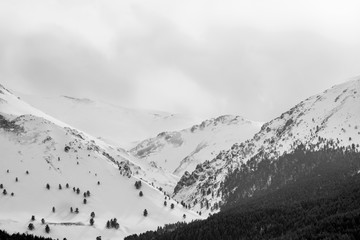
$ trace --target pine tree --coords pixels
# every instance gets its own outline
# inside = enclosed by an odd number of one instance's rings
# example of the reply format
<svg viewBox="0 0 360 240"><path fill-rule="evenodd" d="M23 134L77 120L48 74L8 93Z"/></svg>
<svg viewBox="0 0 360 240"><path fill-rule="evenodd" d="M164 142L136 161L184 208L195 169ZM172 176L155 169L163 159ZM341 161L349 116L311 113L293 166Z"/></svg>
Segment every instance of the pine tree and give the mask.
<svg viewBox="0 0 360 240"><path fill-rule="evenodd" d="M46 233L49 233L50 232L50 228L47 224L45 228Z"/></svg>
<svg viewBox="0 0 360 240"><path fill-rule="evenodd" d="M3 189L3 184L0 184L0 189Z"/></svg>
<svg viewBox="0 0 360 240"><path fill-rule="evenodd" d="M109 219L106 224L106 228L110 229L111 227Z"/></svg>
<svg viewBox="0 0 360 240"><path fill-rule="evenodd" d="M49 191L50 190L50 186L47 182L46 187Z"/></svg>
<svg viewBox="0 0 360 240"><path fill-rule="evenodd" d="M15 181L18 182L18 177L17 178L16 176Z"/></svg>
<svg viewBox="0 0 360 240"><path fill-rule="evenodd" d="M97 184L100 185L100 181L98 181Z"/></svg>
<svg viewBox="0 0 360 240"><path fill-rule="evenodd" d="M88 189L86 193L87 197L90 197L90 191Z"/></svg>
<svg viewBox="0 0 360 240"><path fill-rule="evenodd" d="M141 182L142 181L136 181L135 184L136 189L140 189L142 185Z"/></svg>
<svg viewBox="0 0 360 240"><path fill-rule="evenodd" d="M140 198L141 197L143 196L143 192L141 190L139 193Z"/></svg>
<svg viewBox="0 0 360 240"><path fill-rule="evenodd" d="M167 201L164 201L164 206L167 206Z"/></svg>
<svg viewBox="0 0 360 240"><path fill-rule="evenodd" d="M62 187L60 183L59 186L59 190L62 190Z"/></svg>
<svg viewBox="0 0 360 240"><path fill-rule="evenodd" d="M113 219L112 219L108 221L107 220L106 228L111 229L109 228L113 228L118 229L120 226L118 222L117 224L117 219L115 218Z"/></svg>
<svg viewBox="0 0 360 240"><path fill-rule="evenodd" d="M174 203L171 203L171 209L174 209Z"/></svg>
<svg viewBox="0 0 360 240"><path fill-rule="evenodd" d="M29 223L28 228L30 231L34 230L34 226L33 223Z"/></svg>
<svg viewBox="0 0 360 240"><path fill-rule="evenodd" d="M114 218L111 225L112 225L113 228L118 229L120 225L119 224L118 222L117 224L117 220L118 219Z"/></svg>
<svg viewBox="0 0 360 240"><path fill-rule="evenodd" d="M148 214L148 212L146 208L143 213L144 216L146 217Z"/></svg>
<svg viewBox="0 0 360 240"><path fill-rule="evenodd" d="M74 208L70 207L70 212L73 213L73 209Z"/></svg>
<svg viewBox="0 0 360 240"><path fill-rule="evenodd" d="M183 214L183 218L185 219L186 218L186 214Z"/></svg>
<svg viewBox="0 0 360 240"><path fill-rule="evenodd" d="M90 218L95 218L95 213L93 212L91 212L90 216L92 217Z"/></svg>
<svg viewBox="0 0 360 240"><path fill-rule="evenodd" d="M41 220L42 225L43 224L45 224L45 219L43 217Z"/></svg>
<svg viewBox="0 0 360 240"><path fill-rule="evenodd" d="M35 216L33 215L32 214L31 221L35 221Z"/></svg>
<svg viewBox="0 0 360 240"><path fill-rule="evenodd" d="M67 188L69 188L69 184L67 182L66 187Z"/></svg>
<svg viewBox="0 0 360 240"><path fill-rule="evenodd" d="M77 195L78 194L80 194L80 189L78 187L76 190Z"/></svg>
<svg viewBox="0 0 360 240"><path fill-rule="evenodd" d="M55 207L53 207L52 210L53 213L55 213Z"/></svg>
<svg viewBox="0 0 360 240"><path fill-rule="evenodd" d="M77 208L75 209L75 213L79 214L77 213L79 213L79 209Z"/></svg>
<svg viewBox="0 0 360 240"><path fill-rule="evenodd" d="M7 195L7 192L5 188L3 191L3 195Z"/></svg>
<svg viewBox="0 0 360 240"><path fill-rule="evenodd" d="M94 219L92 217L90 220L90 225L93 226L94 224Z"/></svg>
<svg viewBox="0 0 360 240"><path fill-rule="evenodd" d="M84 197L83 202L83 204L87 204L87 201Z"/></svg>

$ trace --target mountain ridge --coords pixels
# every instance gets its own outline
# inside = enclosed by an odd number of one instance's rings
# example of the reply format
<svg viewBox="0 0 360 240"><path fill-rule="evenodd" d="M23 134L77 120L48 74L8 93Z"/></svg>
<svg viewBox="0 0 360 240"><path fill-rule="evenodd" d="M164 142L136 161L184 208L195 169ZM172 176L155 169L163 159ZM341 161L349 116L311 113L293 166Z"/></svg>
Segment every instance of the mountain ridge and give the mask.
<svg viewBox="0 0 360 240"><path fill-rule="evenodd" d="M0 227L10 233L27 232L40 236L47 236L55 238L80 239L93 239L97 236L102 236L107 239L117 239L122 238L132 232L141 232L147 229L154 229L158 226L169 222L188 221L199 218L195 213L186 209L147 182L140 179L143 169L134 163L125 150L116 148L104 142L51 117L26 103L1 86L0 91L0 145L2 149L2 159L0 163L0 182L1 186L0 205ZM117 217L118 229L106 229L107 221ZM90 224L91 212L95 212L94 225ZM142 183L139 190L133 184L138 181ZM29 230L28 226L29 222L33 223L35 230ZM46 233L44 229L46 225L50 226L50 233ZM147 217L143 215L143 210L147 208ZM170 204L174 204L174 209L170 208ZM46 224L41 223L42 217ZM168 205L164 206L166 200ZM35 220L31 220L33 215Z"/></svg>
<svg viewBox="0 0 360 240"><path fill-rule="evenodd" d="M130 150L131 154L145 161L154 162L163 168L168 170L179 177L185 172L194 170L196 165L205 161L221 150L230 147L233 143L244 140L251 137L254 133L260 129L261 123L251 121L240 116L228 115L223 115L216 118L205 120L200 123L184 129L180 131L162 132L155 137L144 140Z"/></svg>
<svg viewBox="0 0 360 240"><path fill-rule="evenodd" d="M109 103L88 98L81 98L69 96L44 97L18 93L20 97L33 106L44 111L52 116L96 137L100 138L110 144L123 147L127 149L133 147L138 141L152 136L164 130L175 130L184 128L189 125L195 124L199 118L182 114L176 114L159 111L143 110L129 108L118 105L115 103Z"/></svg>
<svg viewBox="0 0 360 240"><path fill-rule="evenodd" d="M235 144L228 150L222 151L215 158L197 166L192 173L184 174L176 187L173 195L177 199L191 205L195 210L210 213L211 209L216 212L213 208L215 204L222 204L226 203L228 197L222 195L223 185L226 177L251 159L254 159L254 167L264 159L275 159L284 154L292 152L298 145L308 143L315 145L319 148L325 143L319 139L326 139L335 141L340 146L349 146L360 142L360 124L360 111L358 111L360 104L360 79L356 79L333 87L325 91L321 94L314 95L301 102L280 116L264 124L259 132L250 140L240 143ZM210 196L203 193L211 189ZM204 209L205 204L210 207Z"/></svg>

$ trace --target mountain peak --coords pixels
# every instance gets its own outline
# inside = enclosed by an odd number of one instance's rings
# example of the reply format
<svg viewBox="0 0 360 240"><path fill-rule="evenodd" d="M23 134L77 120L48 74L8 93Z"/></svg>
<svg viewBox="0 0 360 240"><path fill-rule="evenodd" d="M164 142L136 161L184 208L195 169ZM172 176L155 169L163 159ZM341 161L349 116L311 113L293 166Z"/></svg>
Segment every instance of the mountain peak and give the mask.
<svg viewBox="0 0 360 240"><path fill-rule="evenodd" d="M247 120L240 116L224 115L216 118L208 119L197 125L179 131L163 132L159 133L156 137L147 139L139 143L137 146L129 151L135 156L149 162L153 161L163 168L171 172L175 175L179 177L185 172L194 170L197 165L214 157L220 151L228 148L236 142L241 142L252 137L254 133L258 131L260 127L257 123Z"/></svg>
<svg viewBox="0 0 360 240"><path fill-rule="evenodd" d="M214 158L201 164L189 175L182 177L182 181L176 186L175 198L179 200L184 200L187 204L196 202L195 210L204 211L198 202L204 201L208 202L210 207L214 204L218 205L219 201L226 202L226 198L220 195L213 197L204 196L203 191L210 188L215 192L219 190L226 177L251 159L252 163L256 165L265 159L277 159L284 154L293 152L296 148L302 144L314 146L318 149L326 147L325 144L331 143L332 145L346 148L350 146L359 148L360 136L360 79L357 78L342 84L336 85L320 94L312 96L308 98L269 122L264 124L259 132L255 134L253 138L249 140L235 144L230 149L221 152Z"/></svg>
<svg viewBox="0 0 360 240"><path fill-rule="evenodd" d="M205 120L199 124L191 127L190 130L193 132L197 130L203 130L208 128L212 128L227 125L237 125L248 124L260 127L261 125L262 124L252 121L251 121L241 116L235 115L222 115L218 117Z"/></svg>

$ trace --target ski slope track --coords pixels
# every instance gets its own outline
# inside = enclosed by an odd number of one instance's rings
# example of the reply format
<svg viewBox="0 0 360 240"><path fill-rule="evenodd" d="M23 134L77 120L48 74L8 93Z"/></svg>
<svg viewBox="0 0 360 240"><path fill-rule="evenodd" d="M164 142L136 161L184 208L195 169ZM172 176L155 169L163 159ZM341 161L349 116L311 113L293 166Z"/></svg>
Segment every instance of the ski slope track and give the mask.
<svg viewBox="0 0 360 240"><path fill-rule="evenodd" d="M197 214L184 208L173 200L166 197L167 206L164 206L165 197L164 193L143 181L140 189L135 188L134 183L140 179L144 171L140 166L133 162L131 157L124 149L115 148L102 141L76 129L44 113L21 100L0 84L0 146L1 150L0 171L0 183L2 187L0 194L0 228L10 232L27 232L32 234L68 240L93 239L100 235L104 239L121 239L130 234L142 232L156 228L165 224L180 221L189 221L200 218ZM107 221L114 218L119 222L119 229L106 229ZM90 225L91 212L95 212L94 225ZM32 231L28 230L29 223L33 223L36 228ZM48 223L51 232L45 233L45 227ZM145 209L149 212L146 217L142 214ZM31 221L31 216L35 216L35 221ZM141 190L144 196L138 195ZM169 208L174 203L174 209ZM46 223L41 223L42 217ZM5 189L7 194L2 194ZM74 212L69 211L72 207ZM75 213L77 207L79 212Z"/></svg>
<svg viewBox="0 0 360 240"><path fill-rule="evenodd" d="M264 158L271 159L275 159L285 153L291 153L295 148L301 144L320 144L320 139L332 140L336 142L338 146L353 146L359 148L360 138L360 79L358 78L333 87L320 94L311 97L301 102L277 118L263 125L260 130L252 139L234 144L232 147L225 151L221 151L216 157L197 166L195 170L191 173L185 173L181 178L174 190L174 198L187 204L190 204L195 211L201 212L206 215L220 210L214 206L221 206L227 201L226 196L222 196L222 189L225 178L242 164L254 157L258 163Z"/></svg>

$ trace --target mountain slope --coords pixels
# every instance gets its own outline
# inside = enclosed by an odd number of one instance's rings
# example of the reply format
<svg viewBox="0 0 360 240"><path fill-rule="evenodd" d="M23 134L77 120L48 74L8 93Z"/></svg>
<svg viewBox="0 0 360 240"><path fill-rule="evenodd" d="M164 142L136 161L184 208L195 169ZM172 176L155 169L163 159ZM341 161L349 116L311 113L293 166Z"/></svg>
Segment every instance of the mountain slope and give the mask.
<svg viewBox="0 0 360 240"><path fill-rule="evenodd" d="M143 181L141 188L137 190L133 184L139 180L134 173L135 169L141 170L131 160L124 151L112 147L102 141L73 128L55 119L32 107L14 96L11 92L0 86L0 144L1 148L0 175L0 228L10 232L25 232L30 222L34 223L35 229L31 233L55 238L80 239L93 239L97 236L102 236L102 239L119 239L131 233L141 232L147 229L153 229L165 223L196 219L197 215L187 210L173 200L167 199L168 206L164 206L164 194ZM107 221L116 217L120 225L119 229L106 229ZM90 226L90 212L95 212L94 226ZM44 230L47 223L50 227L50 233L46 234ZM145 208L148 212L147 218L142 215ZM34 222L30 220L32 215L36 216ZM171 203L175 205L174 209L169 208ZM39 222L44 217L46 224ZM143 191L143 197L139 196L139 191ZM80 209L79 213L75 213L76 208ZM70 211L72 207L74 212Z"/></svg>
<svg viewBox="0 0 360 240"><path fill-rule="evenodd" d="M160 240L181 239L280 239L360 239L360 233L360 187L360 153L352 150L345 151L340 148L335 149L326 149L314 151L296 151L286 156L287 160L295 163L299 157L309 162L318 161L323 163L316 167L312 173L298 181L292 182L281 188L263 195L250 198L214 215L203 221L196 221L189 224L176 225L168 225L155 231L129 236L125 240L156 239Z"/></svg>
<svg viewBox="0 0 360 240"><path fill-rule="evenodd" d="M222 151L217 157L198 166L195 171L190 174L184 174L175 189L174 194L175 198L193 206L195 210L208 212L213 211L218 211L220 206L224 205L228 200L228 193L237 189L225 189L225 182L229 175L238 170L255 171L264 160L272 162L284 154L293 152L299 146L303 144L307 148L318 149L328 146L358 148L360 140L360 80L356 79L334 87L318 95L313 96L300 103L277 118L263 125L260 131L250 140L232 146L230 150ZM248 189L244 190L245 196L251 196L259 186L250 184ZM272 184L270 174L262 186L266 188ZM274 172L282 172L275 169Z"/></svg>
<svg viewBox="0 0 360 240"><path fill-rule="evenodd" d="M78 98L66 96L56 97L45 97L20 94L23 99L35 107L44 111L52 116L96 137L100 137L107 142L113 145L125 147L127 148L133 146L136 141L148 138L164 130L171 131L184 128L195 123L198 119L186 115L166 113L166 112L142 110L131 109L86 98Z"/></svg>
<svg viewBox="0 0 360 240"><path fill-rule="evenodd" d="M140 142L137 146L130 150L133 155L148 162L152 162L164 169L168 170L177 176L181 176L187 171L192 172L198 164L202 163L206 160L212 159L220 150L227 149L237 142L241 142L253 136L261 127L260 123L250 121L238 116L233 116L228 115L204 121L200 124L184 130L176 132L164 132L159 134L155 138L151 138Z"/></svg>

